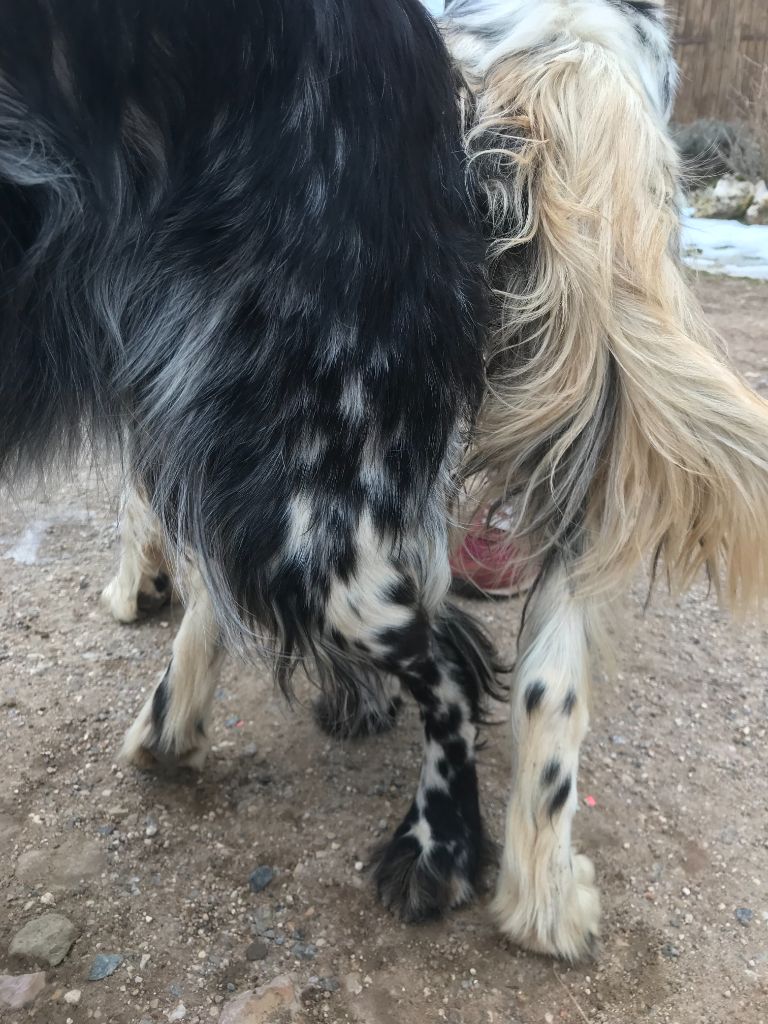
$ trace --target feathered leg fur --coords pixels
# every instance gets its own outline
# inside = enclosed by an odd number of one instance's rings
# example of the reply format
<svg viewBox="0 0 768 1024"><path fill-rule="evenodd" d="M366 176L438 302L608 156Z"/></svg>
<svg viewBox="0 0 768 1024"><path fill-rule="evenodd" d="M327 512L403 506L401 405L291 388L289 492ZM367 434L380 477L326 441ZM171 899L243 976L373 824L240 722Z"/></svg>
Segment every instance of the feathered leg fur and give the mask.
<svg viewBox="0 0 768 1024"><path fill-rule="evenodd" d="M572 849L571 826L578 805L577 780L579 749L588 728L591 663L599 625L600 609L597 601L575 597L570 584L567 565L561 557L551 557L527 603L510 701L513 767L501 869L492 910L501 930L526 948L575 960L594 952L599 931L599 895L594 883L595 872L590 859Z"/></svg>
<svg viewBox="0 0 768 1024"><path fill-rule="evenodd" d="M173 584L164 551L164 541L160 524L143 496L135 488L128 488L124 496L120 520L120 537L121 541L120 560L116 575L105 588L102 595L102 603L117 622L132 623L141 615L157 611L171 600L173 595Z"/></svg>

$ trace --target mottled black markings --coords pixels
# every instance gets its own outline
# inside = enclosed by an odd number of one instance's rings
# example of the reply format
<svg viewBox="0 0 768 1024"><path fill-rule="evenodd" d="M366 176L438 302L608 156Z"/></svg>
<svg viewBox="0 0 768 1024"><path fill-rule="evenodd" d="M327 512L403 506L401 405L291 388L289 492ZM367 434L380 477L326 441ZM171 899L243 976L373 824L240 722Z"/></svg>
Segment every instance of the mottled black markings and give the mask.
<svg viewBox="0 0 768 1024"><path fill-rule="evenodd" d="M442 743L458 731L464 719L464 712L460 705L450 704L444 713L431 716L426 726L427 735L431 738Z"/></svg>
<svg viewBox="0 0 768 1024"><path fill-rule="evenodd" d="M625 11L633 11L658 23L661 13L659 7L648 0L609 0L613 5Z"/></svg>
<svg viewBox="0 0 768 1024"><path fill-rule="evenodd" d="M477 777L474 761L474 729L465 731L468 723L475 727L482 714L482 695L491 690L491 662L482 635L464 614L452 608L439 625L422 634L423 646L418 651L414 633L406 630L405 653L397 674L418 703L427 743L436 744L434 772L423 777L418 794L405 821L376 857L372 867L382 902L410 921L427 919L455 904L457 894L468 897L474 889L485 860L486 845L480 812ZM442 685L447 679L458 686L460 694L456 700L445 700ZM418 822L431 839L426 849L412 830ZM389 656L392 666L403 653L403 647L392 647ZM403 643L403 629L391 632L390 640Z"/></svg>
<svg viewBox="0 0 768 1024"><path fill-rule="evenodd" d="M542 782L544 786L551 786L558 778L560 771L560 762L556 759L552 759L546 765L542 773Z"/></svg>
<svg viewBox="0 0 768 1024"><path fill-rule="evenodd" d="M558 813L564 806L570 794L572 783L570 776L558 787L551 801L549 807L549 813L551 818Z"/></svg>
<svg viewBox="0 0 768 1024"><path fill-rule="evenodd" d="M159 735L162 729L170 698L170 690L169 683L171 668L173 663L172 658L160 682L157 687L154 693L152 703L152 720Z"/></svg>
<svg viewBox="0 0 768 1024"><path fill-rule="evenodd" d="M407 662L422 658L429 645L430 624L425 613L422 609L416 608L413 617L409 622L399 627L382 630L377 637L379 643L388 651L387 666L395 670L403 668Z"/></svg>
<svg viewBox="0 0 768 1024"><path fill-rule="evenodd" d="M528 686L525 692L525 705L527 714L530 715L537 709L545 693L545 684L541 681L535 681Z"/></svg>
<svg viewBox="0 0 768 1024"><path fill-rule="evenodd" d="M572 714L576 701L576 693L571 688L566 695L563 702L562 709L563 713L568 716Z"/></svg>
<svg viewBox="0 0 768 1024"><path fill-rule="evenodd" d="M444 751L450 765L455 766L460 766L467 760L468 754L467 745L464 739L460 737L456 737L443 744Z"/></svg>
<svg viewBox="0 0 768 1024"><path fill-rule="evenodd" d="M414 581L409 577L401 576L396 582L388 587L384 596L391 602L399 605L410 606L415 606L417 602L417 594Z"/></svg>

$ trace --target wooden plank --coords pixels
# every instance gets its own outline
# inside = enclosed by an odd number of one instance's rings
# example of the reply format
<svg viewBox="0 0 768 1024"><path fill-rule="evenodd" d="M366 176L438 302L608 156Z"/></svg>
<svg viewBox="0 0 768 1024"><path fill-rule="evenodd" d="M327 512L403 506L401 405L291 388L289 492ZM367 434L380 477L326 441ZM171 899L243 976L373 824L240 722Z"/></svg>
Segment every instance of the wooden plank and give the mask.
<svg viewBox="0 0 768 1024"><path fill-rule="evenodd" d="M768 66L768 2L764 0L667 0L677 42L677 54L681 67L681 84L675 116L679 121L689 121L699 117L733 118L738 115L740 94L753 98L759 76L749 61Z"/></svg>

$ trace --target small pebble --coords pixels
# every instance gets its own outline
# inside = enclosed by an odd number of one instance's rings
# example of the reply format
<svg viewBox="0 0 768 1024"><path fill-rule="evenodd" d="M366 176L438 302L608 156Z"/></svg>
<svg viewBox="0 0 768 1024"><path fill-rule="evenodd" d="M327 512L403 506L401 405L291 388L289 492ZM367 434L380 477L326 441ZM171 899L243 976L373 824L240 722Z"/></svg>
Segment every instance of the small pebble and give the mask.
<svg viewBox="0 0 768 1024"><path fill-rule="evenodd" d="M747 927L753 919L753 912L750 908L740 907L735 910L735 916L737 920L742 926Z"/></svg>
<svg viewBox="0 0 768 1024"><path fill-rule="evenodd" d="M251 962L264 960L268 954L268 947L266 943L260 940L256 940L247 947L245 954L247 960Z"/></svg>
<svg viewBox="0 0 768 1024"><path fill-rule="evenodd" d="M353 972L345 976L344 981L344 987L349 994L354 996L359 995L363 992L360 975L356 972Z"/></svg>
<svg viewBox="0 0 768 1024"><path fill-rule="evenodd" d="M303 960L310 960L314 958L317 952L317 947L313 944L305 944L297 941L292 948L293 955Z"/></svg>
<svg viewBox="0 0 768 1024"><path fill-rule="evenodd" d="M123 956L119 954L97 954L92 962L88 976L88 981L99 981L108 977L114 973L123 961Z"/></svg>
<svg viewBox="0 0 768 1024"><path fill-rule="evenodd" d="M665 944L662 948L661 952L664 957L668 959L675 959L679 958L680 954L680 950L672 944Z"/></svg>
<svg viewBox="0 0 768 1024"><path fill-rule="evenodd" d="M64 1000L67 1004L72 1005L78 1005L80 1001L81 997L81 990L77 989L73 989L65 993Z"/></svg>
<svg viewBox="0 0 768 1024"><path fill-rule="evenodd" d="M256 868L249 876L249 885L252 892L257 893L263 891L272 881L274 877L274 873L273 868L263 865Z"/></svg>

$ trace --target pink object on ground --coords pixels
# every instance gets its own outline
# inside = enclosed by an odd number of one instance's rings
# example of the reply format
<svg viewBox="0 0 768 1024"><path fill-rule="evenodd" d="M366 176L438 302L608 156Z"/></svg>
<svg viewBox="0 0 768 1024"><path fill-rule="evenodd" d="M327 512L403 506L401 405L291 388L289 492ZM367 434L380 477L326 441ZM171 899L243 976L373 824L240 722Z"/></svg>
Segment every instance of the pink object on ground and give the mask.
<svg viewBox="0 0 768 1024"><path fill-rule="evenodd" d="M469 529L460 548L455 551L450 560L455 589L468 596L513 597L528 589L535 578L537 569L521 552L519 562L515 556L520 549L510 543L506 530L486 524L484 518L478 517Z"/></svg>

